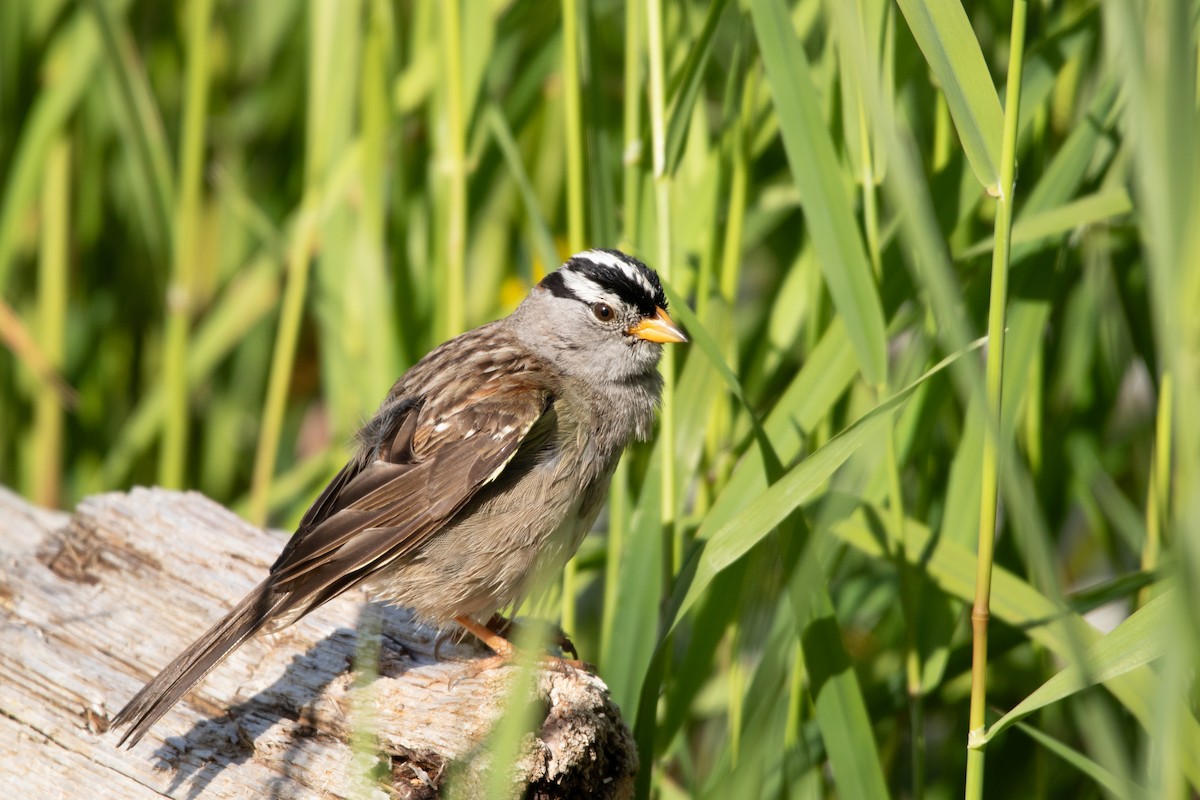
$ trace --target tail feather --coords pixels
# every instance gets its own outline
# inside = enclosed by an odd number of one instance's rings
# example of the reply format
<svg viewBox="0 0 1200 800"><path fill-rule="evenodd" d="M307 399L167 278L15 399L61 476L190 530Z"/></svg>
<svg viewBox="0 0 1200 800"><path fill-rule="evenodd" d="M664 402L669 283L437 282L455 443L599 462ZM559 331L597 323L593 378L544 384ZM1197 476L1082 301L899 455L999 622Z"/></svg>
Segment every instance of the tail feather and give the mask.
<svg viewBox="0 0 1200 800"><path fill-rule="evenodd" d="M118 744L134 746L152 725L195 685L205 677L235 649L278 616L278 598L271 589L268 581L264 581L223 618L191 645L139 691L113 719L113 727L130 725Z"/></svg>

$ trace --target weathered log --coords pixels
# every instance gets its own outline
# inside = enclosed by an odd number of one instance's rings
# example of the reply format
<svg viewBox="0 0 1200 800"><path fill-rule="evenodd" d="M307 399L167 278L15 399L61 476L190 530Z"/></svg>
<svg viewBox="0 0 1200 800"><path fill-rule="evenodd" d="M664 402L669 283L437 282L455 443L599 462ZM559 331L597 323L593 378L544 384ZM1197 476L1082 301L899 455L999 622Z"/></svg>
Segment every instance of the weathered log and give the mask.
<svg viewBox="0 0 1200 800"><path fill-rule="evenodd" d="M70 515L37 509L0 487L0 797L183 798L188 797L438 797L449 773L455 796L479 796L488 765L489 733L504 712L517 666L472 673L471 661L488 653L474 642L443 643L435 659L435 632L413 624L403 610L368 603L358 591L338 598L289 628L247 642L155 725L135 749L119 749L106 721L141 685L263 578L285 535L255 528L199 494L143 489L88 498ZM638 763L634 742L600 679L577 669L540 669L532 682L545 719L523 742L512 785L516 797L629 797ZM378 665L378 678L360 681L355 664ZM360 645L378 645L379 657L355 660ZM380 636L357 634L364 615Z"/></svg>

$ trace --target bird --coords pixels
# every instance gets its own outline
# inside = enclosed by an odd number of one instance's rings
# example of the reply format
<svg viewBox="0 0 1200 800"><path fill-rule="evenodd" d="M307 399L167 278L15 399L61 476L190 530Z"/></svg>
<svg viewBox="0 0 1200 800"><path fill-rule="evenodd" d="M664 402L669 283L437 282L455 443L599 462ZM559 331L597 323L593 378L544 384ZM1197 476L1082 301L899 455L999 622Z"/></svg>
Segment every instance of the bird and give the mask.
<svg viewBox="0 0 1200 800"><path fill-rule="evenodd" d="M621 454L631 441L649 439L663 383L658 367L664 344L688 341L667 311L668 301L657 273L634 257L613 249L593 249L578 253L540 280L510 315L461 334L430 351L397 380L374 415L361 427L353 456L312 503L265 578L225 616L151 679L112 719L112 728L127 727L117 746L133 746L185 694L250 637L285 627L352 587L363 586L372 598L410 609L416 621L443 630L465 629L488 645L500 661L513 655L512 643L488 626L502 609L512 608L563 568L597 518Z"/></svg>

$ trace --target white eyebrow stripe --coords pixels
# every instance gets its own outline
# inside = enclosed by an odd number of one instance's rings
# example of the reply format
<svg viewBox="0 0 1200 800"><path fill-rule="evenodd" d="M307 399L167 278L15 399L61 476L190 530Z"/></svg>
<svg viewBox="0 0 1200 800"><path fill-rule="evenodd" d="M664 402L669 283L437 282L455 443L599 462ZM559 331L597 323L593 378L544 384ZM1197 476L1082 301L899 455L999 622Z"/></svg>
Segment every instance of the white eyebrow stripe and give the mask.
<svg viewBox="0 0 1200 800"><path fill-rule="evenodd" d="M614 301L614 297L589 278L572 270L562 270L561 272L566 288L582 301L589 304L603 301L612 304Z"/></svg>
<svg viewBox="0 0 1200 800"><path fill-rule="evenodd" d="M653 286L641 271L630 262L617 256L602 250L591 249L580 254L580 257L597 264L619 270L625 275L636 282L646 291L649 296L654 297L656 292Z"/></svg>

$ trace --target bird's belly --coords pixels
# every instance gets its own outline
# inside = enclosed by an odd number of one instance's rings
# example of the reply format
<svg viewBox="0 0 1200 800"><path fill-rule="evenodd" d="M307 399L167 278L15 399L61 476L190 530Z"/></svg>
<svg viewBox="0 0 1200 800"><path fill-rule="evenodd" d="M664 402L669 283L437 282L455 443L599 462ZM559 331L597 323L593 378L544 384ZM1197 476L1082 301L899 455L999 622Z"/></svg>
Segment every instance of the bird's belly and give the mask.
<svg viewBox="0 0 1200 800"><path fill-rule="evenodd" d="M607 490L611 469L578 492L551 492L505 491L496 493L464 510L452 524L435 534L419 551L386 569L369 581L367 586L376 597L411 608L419 619L440 627L460 615L482 620L544 588L575 552L597 516ZM522 498L556 496L568 499L534 508Z"/></svg>

